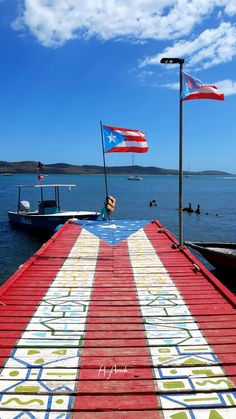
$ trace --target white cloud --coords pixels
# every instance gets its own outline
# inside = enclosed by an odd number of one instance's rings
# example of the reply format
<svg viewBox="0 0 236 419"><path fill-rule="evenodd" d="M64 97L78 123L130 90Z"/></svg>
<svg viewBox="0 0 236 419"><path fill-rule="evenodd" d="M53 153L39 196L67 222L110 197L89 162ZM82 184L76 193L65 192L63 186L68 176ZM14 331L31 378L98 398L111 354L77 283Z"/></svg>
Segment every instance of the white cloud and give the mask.
<svg viewBox="0 0 236 419"><path fill-rule="evenodd" d="M172 90L178 90L180 89L180 85L179 82L176 82L172 83L168 83L161 86L167 88L168 88Z"/></svg>
<svg viewBox="0 0 236 419"><path fill-rule="evenodd" d="M181 41L177 42L172 46L167 48L160 53L152 57L145 58L140 65L142 67L146 65L155 65L160 64L160 59L163 57L172 57L174 56L186 58L188 68L195 67L208 68L221 63L230 62L236 54L236 25L229 23L222 22L218 28L214 29L208 29L202 32L200 36L190 41Z"/></svg>
<svg viewBox="0 0 236 419"><path fill-rule="evenodd" d="M236 81L233 81L229 79L224 79L226 80L218 81L216 84L219 89L225 94L225 96L231 95L235 95L236 93Z"/></svg>
<svg viewBox="0 0 236 419"><path fill-rule="evenodd" d="M44 46L56 46L61 45L71 39L81 37L89 38L95 36L103 40L125 37L136 39L147 39L150 35L155 37L152 29L150 32L150 26L154 28L164 8L173 4L175 0L160 0L156 6L156 0L85 0L25 0L23 13L18 17L17 22L18 28L20 21L21 27L26 26Z"/></svg>
<svg viewBox="0 0 236 419"><path fill-rule="evenodd" d="M222 3L225 3L225 13L229 15L230 16L232 16L236 14L236 4L235 0L229 0Z"/></svg>
<svg viewBox="0 0 236 419"><path fill-rule="evenodd" d="M103 41L114 39L140 42L151 40L171 40L173 44L154 56L144 58L139 67L150 65L157 65L163 56L177 56L186 58L185 67L197 70L201 68L208 68L223 63L229 62L236 56L236 25L231 18L236 12L236 0L90 0L17 0L21 2L22 8L18 17L11 26L18 31L28 30L44 47L58 47L73 39L88 39L94 37ZM215 27L204 30L193 38L193 30L199 29L197 25L209 24L212 15ZM140 77L143 83L148 75L144 73ZM227 23L223 20L227 18Z"/></svg>
<svg viewBox="0 0 236 419"><path fill-rule="evenodd" d="M236 12L235 0L112 0L22 0L23 11L13 24L14 29L21 30L26 26L42 45L52 47L63 45L66 41L80 37L84 38L97 37L103 40L124 38L138 40L147 40L152 39L157 40L174 39L188 35L196 25L201 23L204 18L208 18L216 6L219 11L232 17Z"/></svg>

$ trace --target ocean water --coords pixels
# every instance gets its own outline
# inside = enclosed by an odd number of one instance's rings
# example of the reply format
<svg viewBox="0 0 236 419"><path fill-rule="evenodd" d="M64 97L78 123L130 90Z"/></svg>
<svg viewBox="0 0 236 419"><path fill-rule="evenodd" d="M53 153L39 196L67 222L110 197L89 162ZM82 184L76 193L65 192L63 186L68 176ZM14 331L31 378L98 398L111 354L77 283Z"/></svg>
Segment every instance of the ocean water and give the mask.
<svg viewBox="0 0 236 419"><path fill-rule="evenodd" d="M218 176L191 176L183 178L183 206L187 206L190 201L194 210L199 203L201 211L200 215L183 212L184 240L201 241L215 241L236 242L236 177ZM142 219L151 220L156 218L170 231L176 236L178 235L178 176L170 175L160 175L158 176L143 176L142 181L128 181L127 176L108 176L108 192L116 198L116 210L113 219L131 219L135 220ZM36 181L36 175L14 175L0 177L0 284L5 282L10 275L44 243L45 239L17 230L9 225L7 211L16 209L17 203L17 185L33 185ZM67 188L60 193L62 210L92 210L101 211L105 196L105 188L104 177L99 175L50 175L45 178L45 183L51 184L56 183L77 184L70 192ZM39 197L39 191L28 188L22 198L30 201L32 208L36 208ZM236 287L231 277L219 278L235 293ZM209 270L214 269L198 254L199 259L207 266ZM156 206L149 206L151 200L156 200ZM52 198L49 194L46 198ZM213 273L218 274L215 270Z"/></svg>

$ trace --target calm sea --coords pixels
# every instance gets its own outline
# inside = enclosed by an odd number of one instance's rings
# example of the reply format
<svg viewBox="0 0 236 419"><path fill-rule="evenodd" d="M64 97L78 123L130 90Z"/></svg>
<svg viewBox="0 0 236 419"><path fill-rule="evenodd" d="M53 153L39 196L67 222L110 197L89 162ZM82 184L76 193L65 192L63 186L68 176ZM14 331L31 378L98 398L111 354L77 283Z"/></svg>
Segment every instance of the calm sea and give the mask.
<svg viewBox="0 0 236 419"><path fill-rule="evenodd" d="M190 201L194 210L199 203L201 211L200 215L195 214L183 213L184 231L184 240L201 241L215 241L236 242L236 177L214 176L192 176L183 178L183 202L186 207ZM177 237L178 231L178 177L171 175L160 175L158 176L144 176L141 182L128 181L126 176L108 176L108 193L116 197L116 211L113 219L145 219L150 220L156 218ZM0 177L0 283L4 283L9 276L42 245L45 240L14 229L8 223L7 210L16 210L17 202L17 184L32 185L36 182L36 175L13 175ZM71 192L67 189L61 192L61 204L63 210L93 210L100 211L103 205L105 194L104 177L99 175L94 176L76 175L49 175L44 183L64 183L78 185ZM36 208L39 196L36 190L28 190L22 198L30 201L32 208ZM219 278L235 293L236 287L232 278ZM213 269L203 258L198 257L209 269ZM150 207L149 202L156 200L157 205Z"/></svg>

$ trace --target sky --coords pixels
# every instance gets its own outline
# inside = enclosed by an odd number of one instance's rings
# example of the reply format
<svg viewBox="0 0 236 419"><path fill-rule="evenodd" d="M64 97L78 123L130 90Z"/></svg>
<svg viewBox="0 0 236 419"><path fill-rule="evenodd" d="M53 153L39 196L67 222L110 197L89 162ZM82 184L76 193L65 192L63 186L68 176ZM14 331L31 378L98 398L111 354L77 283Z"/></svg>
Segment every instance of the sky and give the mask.
<svg viewBox="0 0 236 419"><path fill-rule="evenodd" d="M183 169L193 171L213 169L236 173L236 0L0 0L0 118L1 160L12 161L38 160L46 164L61 162L79 165L103 165L100 120L105 125L141 130L145 132L149 148L146 154L135 154L135 163L144 166L154 166L169 169L178 169L179 151L179 66L159 64L162 57L174 57L185 58L184 71L208 84L215 84L225 95L225 101L207 100L192 100L183 102ZM106 155L106 166L131 165L131 153L113 153Z"/></svg>

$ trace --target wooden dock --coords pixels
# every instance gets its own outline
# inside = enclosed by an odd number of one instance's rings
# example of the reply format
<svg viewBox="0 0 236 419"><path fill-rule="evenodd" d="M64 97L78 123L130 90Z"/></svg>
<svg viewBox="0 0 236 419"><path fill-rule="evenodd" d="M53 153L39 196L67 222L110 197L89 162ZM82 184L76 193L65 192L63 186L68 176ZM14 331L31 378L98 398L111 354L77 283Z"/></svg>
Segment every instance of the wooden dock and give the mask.
<svg viewBox="0 0 236 419"><path fill-rule="evenodd" d="M160 419L236 419L236 297L229 291L187 250L174 249L175 238L156 221L128 221L88 222L66 224L0 288L0 361L1 365L0 384L0 419L26 418L45 419L89 418L93 419Z"/></svg>

